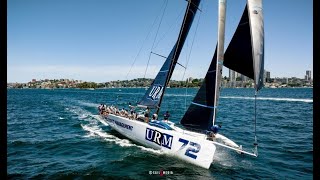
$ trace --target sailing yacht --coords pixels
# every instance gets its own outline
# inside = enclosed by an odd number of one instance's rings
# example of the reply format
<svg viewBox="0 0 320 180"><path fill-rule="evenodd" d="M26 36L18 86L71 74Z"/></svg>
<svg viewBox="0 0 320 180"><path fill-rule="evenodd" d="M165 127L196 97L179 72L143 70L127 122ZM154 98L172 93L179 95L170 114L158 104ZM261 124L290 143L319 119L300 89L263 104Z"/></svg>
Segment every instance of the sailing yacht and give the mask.
<svg viewBox="0 0 320 180"><path fill-rule="evenodd" d="M225 53L224 48L226 0L219 0L218 42L209 68L207 72L202 85L198 91L189 107L181 119L180 123L184 128L177 127L173 122L169 121L152 120L147 123L121 116L111 113L102 117L106 120L107 124L120 133L130 139L144 145L161 151L167 154L178 158L198 166L208 169L213 161L217 145L234 150L239 153L257 157L257 139L255 134L254 148L253 152L248 152L231 140L219 133L212 135L212 127L215 123L217 116L217 111L223 65L248 77L254 79L256 94L263 86L264 42L264 33L262 5L262 0L248 0L239 24L231 41ZM141 100L138 103L136 107L153 109L158 114L164 94L176 65L194 18L199 8L200 0L188 0L188 4L177 40L170 53L157 75Z"/></svg>

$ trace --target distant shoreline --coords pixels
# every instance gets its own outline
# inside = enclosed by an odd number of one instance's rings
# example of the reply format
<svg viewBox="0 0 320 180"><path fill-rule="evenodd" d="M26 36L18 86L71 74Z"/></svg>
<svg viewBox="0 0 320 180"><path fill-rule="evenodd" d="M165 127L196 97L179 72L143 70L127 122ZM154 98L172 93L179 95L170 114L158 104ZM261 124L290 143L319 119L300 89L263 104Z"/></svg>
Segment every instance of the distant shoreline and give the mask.
<svg viewBox="0 0 320 180"><path fill-rule="evenodd" d="M110 89L145 89L145 87L123 87L105 88L71 88L13 88L7 87L7 89L34 89L51 90L63 90L67 89L82 90L93 90ZM304 88L308 88L312 89L314 87L262 87L265 89L281 89ZM223 87L223 89L255 89L252 87ZM173 87L171 88L168 89L180 89L187 88L185 87ZM201 87L187 87L189 89L198 89Z"/></svg>
<svg viewBox="0 0 320 180"><path fill-rule="evenodd" d="M121 80L113 81L102 83L89 82L80 80L68 79L49 79L39 80L33 79L27 83L7 83L7 88L20 88L43 89L88 89L88 90L112 88L149 88L153 81L153 79L147 78L138 78L130 80ZM264 82L264 88L284 88L309 87L313 87L313 80L306 80L295 78L294 77L289 79L287 78L273 79L269 79ZM167 88L200 88L205 79L201 78L199 79L190 77L185 81L180 81L172 80L167 84ZM236 81L231 81L225 76L221 81L221 88L254 88L254 82L252 79L246 80L237 79Z"/></svg>

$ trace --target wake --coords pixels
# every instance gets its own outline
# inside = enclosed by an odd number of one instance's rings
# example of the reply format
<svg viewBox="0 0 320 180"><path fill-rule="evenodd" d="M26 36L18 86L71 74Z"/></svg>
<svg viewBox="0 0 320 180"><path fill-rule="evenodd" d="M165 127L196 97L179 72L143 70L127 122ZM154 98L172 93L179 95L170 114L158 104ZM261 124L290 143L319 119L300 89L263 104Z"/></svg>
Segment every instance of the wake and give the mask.
<svg viewBox="0 0 320 180"><path fill-rule="evenodd" d="M153 153L157 154L161 154L163 153L159 150L156 150L131 143L129 140L125 139L121 139L113 135L109 134L105 132L97 125L91 126L94 124L89 125L85 125L81 124L82 128L90 133L89 136L85 136L88 137L94 137L96 136L104 138L105 141L109 142L113 142L118 145L122 147L136 147L144 151L152 152Z"/></svg>
<svg viewBox="0 0 320 180"><path fill-rule="evenodd" d="M257 100L261 100L274 101L279 101L296 102L300 102L313 103L313 99L307 99L291 98L280 98L264 97L257 97ZM248 97L232 96L222 96L219 98L232 99L240 99L253 100L256 98L252 97Z"/></svg>
<svg viewBox="0 0 320 180"><path fill-rule="evenodd" d="M102 118L101 119L100 115L89 115L92 117L100 121L103 125L108 126L109 126L106 121Z"/></svg>
<svg viewBox="0 0 320 180"><path fill-rule="evenodd" d="M136 147L144 151L146 151L157 154L164 154L159 150L155 150L151 148L147 148L142 146L131 143L129 140L125 139L121 139L113 135L107 133L99 126L99 122L105 126L109 126L108 125L99 115L94 115L91 113L79 107L72 107L70 108L66 108L65 110L69 111L77 115L77 118L82 121L87 123L82 123L80 124L83 130L84 130L90 133L84 136L85 137L99 137L104 138L105 141L109 142L113 142L118 145L122 147Z"/></svg>
<svg viewBox="0 0 320 180"><path fill-rule="evenodd" d="M80 120L86 120L88 117L93 115L92 113L79 107L75 106L69 108L65 108L65 110L70 112L78 116L76 117Z"/></svg>

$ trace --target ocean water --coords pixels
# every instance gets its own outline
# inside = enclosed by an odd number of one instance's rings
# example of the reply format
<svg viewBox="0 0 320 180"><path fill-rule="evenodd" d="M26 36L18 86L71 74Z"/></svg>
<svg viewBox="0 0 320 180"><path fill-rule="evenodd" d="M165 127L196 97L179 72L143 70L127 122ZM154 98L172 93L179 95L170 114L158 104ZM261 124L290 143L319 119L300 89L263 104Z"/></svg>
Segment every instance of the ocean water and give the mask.
<svg viewBox="0 0 320 180"><path fill-rule="evenodd" d="M98 179L152 179L156 178L179 179L313 179L313 99L312 88L262 89L258 96L257 103L257 134L259 146L259 156L256 158L238 154L232 151L218 147L211 167L207 170L166 155L156 150L142 146L127 139L93 117L97 112L97 107L100 103L111 104L116 104L120 107L127 107L129 102L135 102L144 95L145 90L136 88L120 89L111 89L91 90L69 89L44 90L38 89L7 89L7 170L9 178L16 179L36 178L43 179L77 178ZM223 124L220 133L242 145L244 149L249 150L253 148L254 134L254 89L223 89L221 93L217 122ZM198 89L177 89L171 88L166 91L160 115L168 109L171 114L171 121L178 123L197 90ZM161 176L157 174L149 174L150 171L161 172L167 171L171 173Z"/></svg>

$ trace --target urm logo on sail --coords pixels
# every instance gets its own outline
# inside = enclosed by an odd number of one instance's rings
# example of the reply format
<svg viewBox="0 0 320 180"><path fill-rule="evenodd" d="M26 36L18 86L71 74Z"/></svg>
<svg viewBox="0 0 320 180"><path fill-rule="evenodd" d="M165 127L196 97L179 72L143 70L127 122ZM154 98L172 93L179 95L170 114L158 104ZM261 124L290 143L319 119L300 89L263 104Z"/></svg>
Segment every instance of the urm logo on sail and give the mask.
<svg viewBox="0 0 320 180"><path fill-rule="evenodd" d="M163 133L160 132L152 129L146 128L146 132L145 139L149 141L153 142L161 146L165 147L169 149L171 149L173 137L174 136Z"/></svg>
<svg viewBox="0 0 320 180"><path fill-rule="evenodd" d="M148 97L153 100L158 100L161 96L163 92L163 86L159 85L154 85L151 90Z"/></svg>

